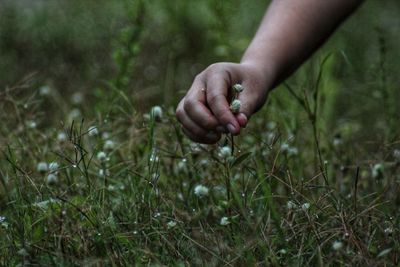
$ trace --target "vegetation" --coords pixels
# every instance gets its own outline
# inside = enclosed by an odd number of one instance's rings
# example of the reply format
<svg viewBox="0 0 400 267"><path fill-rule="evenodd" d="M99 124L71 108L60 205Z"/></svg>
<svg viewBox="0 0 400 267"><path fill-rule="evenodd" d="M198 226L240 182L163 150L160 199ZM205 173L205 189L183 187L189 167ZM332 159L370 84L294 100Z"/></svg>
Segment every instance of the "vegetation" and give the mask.
<svg viewBox="0 0 400 267"><path fill-rule="evenodd" d="M192 143L182 133L174 115L174 107L197 73L215 61L238 61L249 42L267 5L261 0L239 1L156 1L18 1L0 2L0 120L0 266L123 266L128 265L281 266L397 266L400 261L400 177L399 92L396 72L400 56L398 28L400 7L394 0L383 3L369 1L346 23L320 51L291 78L270 94L268 102L239 137L225 136L218 145L208 146Z"/></svg>

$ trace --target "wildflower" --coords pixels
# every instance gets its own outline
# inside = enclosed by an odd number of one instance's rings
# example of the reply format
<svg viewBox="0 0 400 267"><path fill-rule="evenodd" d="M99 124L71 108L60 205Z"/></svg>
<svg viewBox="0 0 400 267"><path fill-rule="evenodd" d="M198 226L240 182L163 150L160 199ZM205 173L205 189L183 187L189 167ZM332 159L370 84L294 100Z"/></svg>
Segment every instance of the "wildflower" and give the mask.
<svg viewBox="0 0 400 267"><path fill-rule="evenodd" d="M289 200L286 205L287 209L289 210L293 210L297 208L296 202L295 204L293 201Z"/></svg>
<svg viewBox="0 0 400 267"><path fill-rule="evenodd" d="M49 86L45 85L43 87L42 85L39 89L39 95L42 96L46 96L50 94L51 90Z"/></svg>
<svg viewBox="0 0 400 267"><path fill-rule="evenodd" d="M100 169L99 172L99 176L103 178L106 176L109 176L110 174L109 170L107 169Z"/></svg>
<svg viewBox="0 0 400 267"><path fill-rule="evenodd" d="M219 153L219 157L223 158L224 159L229 158L227 157L231 156L232 151L230 147L228 146L223 146L225 147L221 147Z"/></svg>
<svg viewBox="0 0 400 267"><path fill-rule="evenodd" d="M334 241L332 245L332 249L336 251L337 251L343 248L343 243L340 241Z"/></svg>
<svg viewBox="0 0 400 267"><path fill-rule="evenodd" d="M238 113L240 109L241 105L241 101L237 99L233 100L230 106L230 110L234 113Z"/></svg>
<svg viewBox="0 0 400 267"><path fill-rule="evenodd" d="M232 86L233 90L237 93L239 93L243 91L244 89L244 87L240 84L236 84Z"/></svg>
<svg viewBox="0 0 400 267"><path fill-rule="evenodd" d="M176 221L171 220L171 222L170 220L167 224L168 229L170 229L176 226L177 225Z"/></svg>
<svg viewBox="0 0 400 267"><path fill-rule="evenodd" d="M83 101L83 94L81 92L78 92L74 93L71 97L71 99L72 103L77 105L82 103Z"/></svg>
<svg viewBox="0 0 400 267"><path fill-rule="evenodd" d="M197 185L194 189L194 191L195 195L196 195L201 198L202 197L204 197L208 195L209 191L209 189L205 186L201 185Z"/></svg>
<svg viewBox="0 0 400 267"><path fill-rule="evenodd" d="M58 178L56 174L50 173L49 175L48 173L46 180L47 184L51 186L51 185L55 185L58 181Z"/></svg>
<svg viewBox="0 0 400 267"><path fill-rule="evenodd" d="M287 253L286 249L282 249L278 251L278 253L283 255L286 254L287 254Z"/></svg>
<svg viewBox="0 0 400 267"><path fill-rule="evenodd" d="M107 159L107 154L105 152L101 151L97 153L97 159L102 162L106 161Z"/></svg>
<svg viewBox="0 0 400 267"><path fill-rule="evenodd" d="M0 223L3 223L6 219L6 217L2 216L0 216Z"/></svg>
<svg viewBox="0 0 400 267"><path fill-rule="evenodd" d="M375 164L372 169L372 177L376 179L381 178L382 178L383 174L384 167L383 164L379 163L377 164Z"/></svg>
<svg viewBox="0 0 400 267"><path fill-rule="evenodd" d="M287 153L288 153L289 156L294 156L298 154L298 149L295 147L290 147Z"/></svg>
<svg viewBox="0 0 400 267"><path fill-rule="evenodd" d="M154 106L151 110L151 115L154 119L159 121L160 120L162 119L163 112L161 107L159 106Z"/></svg>
<svg viewBox="0 0 400 267"><path fill-rule="evenodd" d="M48 171L48 166L46 162L39 162L37 166L37 171L39 172L43 172L41 173L46 172Z"/></svg>
<svg viewBox="0 0 400 267"><path fill-rule="evenodd" d="M220 225L225 226L229 224L230 223L228 217L222 217L220 221Z"/></svg>
<svg viewBox="0 0 400 267"><path fill-rule="evenodd" d="M302 204L301 208L303 211L307 211L310 207L310 203L305 203L303 204Z"/></svg>
<svg viewBox="0 0 400 267"><path fill-rule="evenodd" d="M391 227L386 227L388 228L384 229L384 233L390 235L393 233L393 228Z"/></svg>
<svg viewBox="0 0 400 267"><path fill-rule="evenodd" d="M111 140L107 140L104 144L103 149L107 151L110 151L114 149L115 147L115 142Z"/></svg>
<svg viewBox="0 0 400 267"><path fill-rule="evenodd" d="M54 172L58 170L59 169L59 165L58 162L51 162L49 165L49 170L52 172Z"/></svg>
<svg viewBox="0 0 400 267"><path fill-rule="evenodd" d="M31 129L35 129L37 127L37 123L35 121L31 120L32 121L29 121L26 123L27 127Z"/></svg>
<svg viewBox="0 0 400 267"><path fill-rule="evenodd" d="M63 142L67 140L67 135L63 132L59 132L57 136L57 140L60 142Z"/></svg>
<svg viewBox="0 0 400 267"><path fill-rule="evenodd" d="M98 135L99 132L97 127L95 126L90 126L88 129L88 135L90 136L94 136Z"/></svg>

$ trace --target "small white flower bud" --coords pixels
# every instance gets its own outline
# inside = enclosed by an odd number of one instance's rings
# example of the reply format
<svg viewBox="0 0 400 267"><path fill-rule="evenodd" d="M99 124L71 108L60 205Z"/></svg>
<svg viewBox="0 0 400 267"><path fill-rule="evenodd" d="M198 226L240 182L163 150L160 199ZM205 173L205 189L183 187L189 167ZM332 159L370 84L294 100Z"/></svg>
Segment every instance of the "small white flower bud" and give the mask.
<svg viewBox="0 0 400 267"><path fill-rule="evenodd" d="M303 211L307 211L310 207L310 203L305 203L303 204L302 204L301 208Z"/></svg>
<svg viewBox="0 0 400 267"><path fill-rule="evenodd" d="M233 90L238 93L242 92L244 89L244 87L240 84L236 84L232 86Z"/></svg>
<svg viewBox="0 0 400 267"><path fill-rule="evenodd" d="M221 147L218 155L219 155L220 158L225 159L229 157L230 156L231 156L232 151L230 147L228 146L223 146L225 147Z"/></svg>
<svg viewBox="0 0 400 267"><path fill-rule="evenodd" d="M220 225L225 226L229 224L230 223L228 217L222 217L220 221Z"/></svg>
<svg viewBox="0 0 400 267"><path fill-rule="evenodd" d="M230 110L234 113L238 113L240 109L241 105L241 104L240 100L236 99L234 100L233 100L230 106Z"/></svg>
<svg viewBox="0 0 400 267"><path fill-rule="evenodd" d="M67 140L67 136L66 133L62 132L60 132L59 134L58 132L57 139L59 142L65 142Z"/></svg>
<svg viewBox="0 0 400 267"><path fill-rule="evenodd" d="M98 135L99 131L98 133L98 128L96 126L92 126L88 128L88 135L90 136L94 136Z"/></svg>
<svg viewBox="0 0 400 267"><path fill-rule="evenodd" d="M52 172L54 172L58 170L59 169L59 165L58 162L51 162L49 165L49 170Z"/></svg>
<svg viewBox="0 0 400 267"><path fill-rule="evenodd" d="M39 162L37 166L37 171L41 172L44 173L42 172L47 172L48 170L48 164L45 162Z"/></svg>
<svg viewBox="0 0 400 267"><path fill-rule="evenodd" d="M107 151L110 151L114 149L115 147L115 142L111 140L107 140L104 144L103 149Z"/></svg>
<svg viewBox="0 0 400 267"><path fill-rule="evenodd" d="M194 191L195 195L196 195L201 198L202 197L204 197L208 195L209 191L209 189L205 186L201 185L197 185L194 189Z"/></svg>
<svg viewBox="0 0 400 267"><path fill-rule="evenodd" d="M97 159L102 162L106 161L107 160L107 156L105 152L101 151L97 153Z"/></svg>
<svg viewBox="0 0 400 267"><path fill-rule="evenodd" d="M176 221L172 221L172 220L168 222L167 225L168 229L170 229L176 226L177 225Z"/></svg>
<svg viewBox="0 0 400 267"><path fill-rule="evenodd" d="M47 184L51 186L51 185L55 185L58 181L58 177L54 174L52 173L48 175L46 179Z"/></svg>
<svg viewBox="0 0 400 267"><path fill-rule="evenodd" d="M159 106L154 106L151 110L151 114L154 119L159 120L161 120L163 115L163 112L161 107Z"/></svg>
<svg viewBox="0 0 400 267"><path fill-rule="evenodd" d="M340 241L334 241L332 245L332 249L336 251L337 251L343 248L343 243Z"/></svg>

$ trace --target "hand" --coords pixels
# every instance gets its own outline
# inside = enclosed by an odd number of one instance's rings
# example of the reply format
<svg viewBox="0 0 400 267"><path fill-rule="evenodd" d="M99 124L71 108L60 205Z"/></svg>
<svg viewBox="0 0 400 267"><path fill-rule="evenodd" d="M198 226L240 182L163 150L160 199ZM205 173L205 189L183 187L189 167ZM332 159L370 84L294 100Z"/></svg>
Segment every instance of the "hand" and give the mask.
<svg viewBox="0 0 400 267"><path fill-rule="evenodd" d="M217 63L210 66L205 70L196 76L192 85L186 95L180 102L176 111L176 115L183 127L184 133L191 139L196 142L210 144L216 143L220 138L222 132L229 132L235 135L240 134L240 129L246 126L252 114L256 112L264 103L266 99L270 83L266 73L254 64L246 63L237 64L235 63ZM237 83L241 84L245 89L240 93L238 99L242 102L239 114L233 114L230 109L229 99L231 91L231 87Z"/></svg>

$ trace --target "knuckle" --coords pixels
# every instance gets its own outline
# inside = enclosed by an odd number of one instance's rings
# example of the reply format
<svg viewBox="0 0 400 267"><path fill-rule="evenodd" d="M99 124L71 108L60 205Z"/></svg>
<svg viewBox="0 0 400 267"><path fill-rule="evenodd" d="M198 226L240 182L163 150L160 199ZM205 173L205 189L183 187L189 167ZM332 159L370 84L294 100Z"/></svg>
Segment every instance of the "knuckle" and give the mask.
<svg viewBox="0 0 400 267"><path fill-rule="evenodd" d="M187 111L187 112L191 110L191 109L196 103L196 101L190 98L186 98L188 99L185 99L183 106L185 111Z"/></svg>

